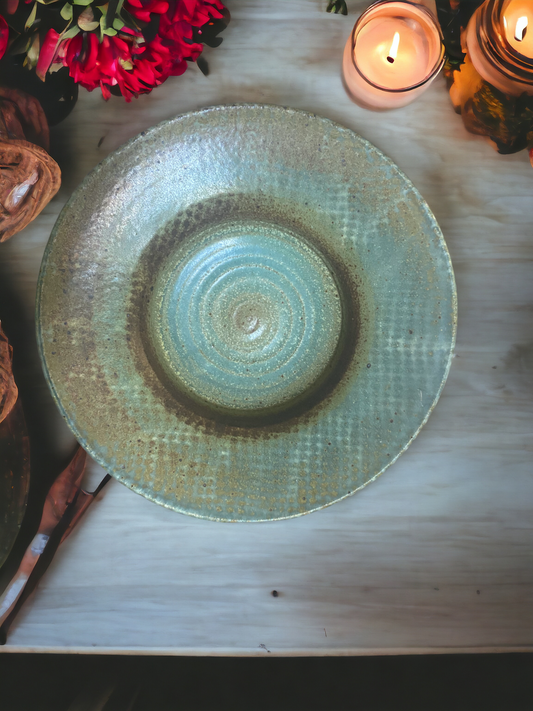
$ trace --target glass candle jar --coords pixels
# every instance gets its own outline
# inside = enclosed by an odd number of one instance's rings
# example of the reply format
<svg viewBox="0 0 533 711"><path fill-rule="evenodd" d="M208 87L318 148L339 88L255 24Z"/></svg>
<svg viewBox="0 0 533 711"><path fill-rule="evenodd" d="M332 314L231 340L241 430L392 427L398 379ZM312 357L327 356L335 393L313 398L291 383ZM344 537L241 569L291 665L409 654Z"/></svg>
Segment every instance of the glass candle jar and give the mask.
<svg viewBox="0 0 533 711"><path fill-rule="evenodd" d="M422 5L404 0L378 2L370 6L359 18L345 47L343 59L343 77L346 89L353 100L364 107L379 110L398 108L410 103L426 90L438 74L444 63L444 45L440 26L431 12Z"/></svg>
<svg viewBox="0 0 533 711"><path fill-rule="evenodd" d="M510 96L519 96L524 93L533 96L533 0L488 0L476 10L470 20L465 33L465 49L475 69L480 77L503 93Z"/></svg>

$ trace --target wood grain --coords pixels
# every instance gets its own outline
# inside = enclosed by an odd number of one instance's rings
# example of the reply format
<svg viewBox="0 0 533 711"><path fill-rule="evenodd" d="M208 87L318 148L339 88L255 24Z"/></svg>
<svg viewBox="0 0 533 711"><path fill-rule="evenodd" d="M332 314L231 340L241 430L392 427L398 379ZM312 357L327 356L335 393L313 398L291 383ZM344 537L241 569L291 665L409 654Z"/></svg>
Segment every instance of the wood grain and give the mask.
<svg viewBox="0 0 533 711"><path fill-rule="evenodd" d="M417 440L392 468L363 491L325 510L298 519L262 524L219 524L186 517L154 505L114 481L62 548L37 591L17 620L5 651L64 651L193 654L359 654L533 649L533 467L532 463L533 385L533 172L525 154L499 156L480 138L469 135L453 111L441 78L416 103L392 113L370 113L349 102L339 77L342 49L363 2L349 1L349 17L325 14L326 0L228 1L233 18L220 48L205 52L212 72L206 79L195 67L130 105L83 92L75 110L52 134L52 152L64 172L61 192L28 228L0 249L0 277L7 280L25 332L32 332L35 286L42 252L58 212L85 174L110 152L148 126L176 114L208 105L248 101L288 105L316 112L354 129L392 158L415 184L432 208L445 234L456 272L460 308L456 356L441 401ZM25 361L26 399L31 398L34 420L45 417L54 433L54 450L59 457L73 444L40 378L36 356Z"/></svg>

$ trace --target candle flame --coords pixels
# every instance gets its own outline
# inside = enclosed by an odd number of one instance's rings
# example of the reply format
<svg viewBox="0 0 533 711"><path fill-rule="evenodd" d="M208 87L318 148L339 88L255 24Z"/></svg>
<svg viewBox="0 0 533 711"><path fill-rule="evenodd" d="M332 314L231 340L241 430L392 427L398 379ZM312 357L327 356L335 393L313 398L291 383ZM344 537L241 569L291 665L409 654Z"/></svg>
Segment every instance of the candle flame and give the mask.
<svg viewBox="0 0 533 711"><path fill-rule="evenodd" d="M396 32L393 39L387 58L387 62L393 63L396 58L400 40L400 33Z"/></svg>
<svg viewBox="0 0 533 711"><path fill-rule="evenodd" d="M515 40L522 41L525 37L527 32L528 24L528 18L525 16L521 16L523 17L518 18L515 29Z"/></svg>

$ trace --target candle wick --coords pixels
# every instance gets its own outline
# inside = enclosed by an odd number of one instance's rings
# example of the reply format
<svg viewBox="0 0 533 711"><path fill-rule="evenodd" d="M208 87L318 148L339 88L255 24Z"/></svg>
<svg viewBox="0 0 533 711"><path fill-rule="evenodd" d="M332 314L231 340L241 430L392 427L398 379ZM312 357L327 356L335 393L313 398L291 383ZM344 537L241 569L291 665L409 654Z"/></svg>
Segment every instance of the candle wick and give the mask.
<svg viewBox="0 0 533 711"><path fill-rule="evenodd" d="M395 60L397 56L398 49L400 40L400 35L397 31L394 35L393 41L390 48L387 58L387 61L392 64Z"/></svg>

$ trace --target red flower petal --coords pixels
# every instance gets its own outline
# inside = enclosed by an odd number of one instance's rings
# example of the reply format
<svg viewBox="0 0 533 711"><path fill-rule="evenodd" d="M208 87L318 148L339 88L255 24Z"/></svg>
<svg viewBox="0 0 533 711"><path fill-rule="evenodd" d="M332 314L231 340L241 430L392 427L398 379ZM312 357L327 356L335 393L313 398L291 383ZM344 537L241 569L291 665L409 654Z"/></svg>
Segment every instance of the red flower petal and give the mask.
<svg viewBox="0 0 533 711"><path fill-rule="evenodd" d="M59 33L53 29L50 29L46 36L40 51L36 69L37 76L44 81L46 74L55 55L59 37Z"/></svg>
<svg viewBox="0 0 533 711"><path fill-rule="evenodd" d="M170 73L171 76L178 76L183 74L187 70L188 66L187 62L184 60L180 60L173 63Z"/></svg>
<svg viewBox="0 0 533 711"><path fill-rule="evenodd" d="M7 48L9 37L9 28L6 21L2 15L0 15L0 58L3 56Z"/></svg>
<svg viewBox="0 0 533 711"><path fill-rule="evenodd" d="M180 19L185 21L196 27L199 27L208 22L212 17L219 18L223 16L219 11L225 7L216 0L213 2L206 2L206 0L180 0L176 9Z"/></svg>
<svg viewBox="0 0 533 711"><path fill-rule="evenodd" d="M83 62L85 71L91 71L96 65L99 52L99 42L97 36L93 33L87 33L86 39L87 41L87 45L85 49Z"/></svg>
<svg viewBox="0 0 533 711"><path fill-rule="evenodd" d="M65 57L65 61L67 66L71 66L78 58L82 48L83 38L83 34L78 34L74 38L65 41L66 47Z"/></svg>
<svg viewBox="0 0 533 711"><path fill-rule="evenodd" d="M103 97L106 101L110 98L111 94L106 84L102 82L100 82L100 86L102 93Z"/></svg>
<svg viewBox="0 0 533 711"><path fill-rule="evenodd" d="M163 14L167 12L169 8L169 2L166 0L126 0L124 7L133 16L143 22L150 22L151 18L151 14Z"/></svg>
<svg viewBox="0 0 533 711"><path fill-rule="evenodd" d="M169 7L169 3L163 0L155 0L151 8L151 12L158 14L163 14L167 12Z"/></svg>

